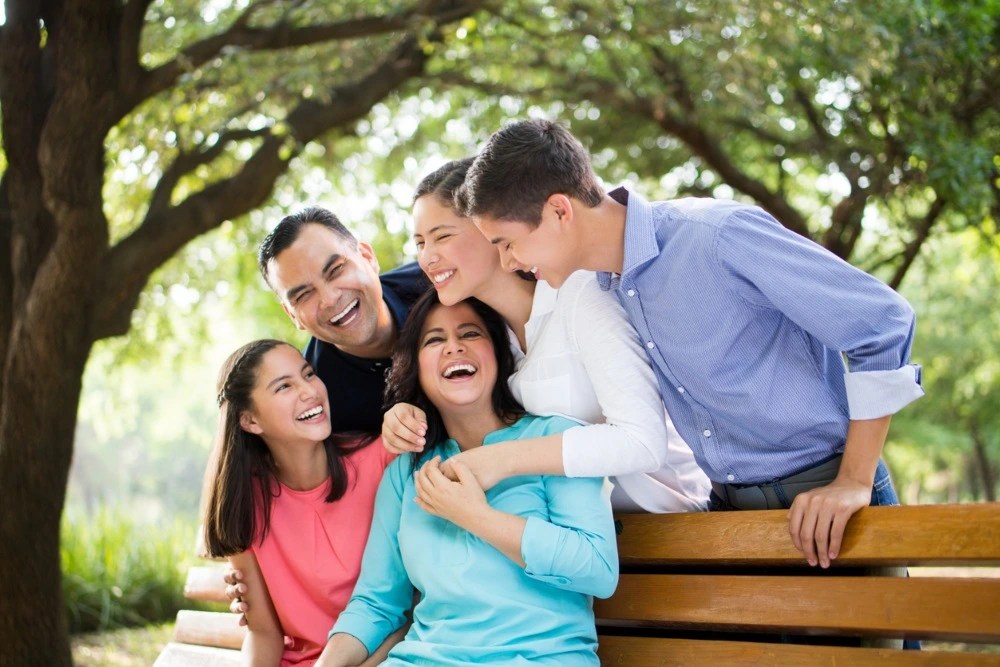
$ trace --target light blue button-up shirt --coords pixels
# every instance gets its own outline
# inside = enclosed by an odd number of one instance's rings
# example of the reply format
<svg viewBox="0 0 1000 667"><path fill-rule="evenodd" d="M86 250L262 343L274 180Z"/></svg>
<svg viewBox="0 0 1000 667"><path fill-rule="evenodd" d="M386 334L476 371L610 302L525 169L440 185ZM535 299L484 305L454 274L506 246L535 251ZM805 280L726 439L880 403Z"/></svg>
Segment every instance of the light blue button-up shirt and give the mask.
<svg viewBox="0 0 1000 667"><path fill-rule="evenodd" d="M618 564L616 540L609 499L610 489L603 478L569 478L557 476L520 476L506 479L485 494L491 507L527 518L520 551L526 567L522 568L487 543L454 524L425 512L416 504L411 455L403 455L387 467L376 497L373 523L354 594L330 633L351 633L372 651L403 622L416 588L421 593L407 637L393 648L385 665L426 665L447 666L472 664L598 666L592 596L609 597L617 584ZM579 423L557 417L545 418L526 416L510 427L488 434L483 444L556 434ZM441 455L444 460L460 451L451 439L437 446L428 456Z"/></svg>
<svg viewBox="0 0 1000 667"><path fill-rule="evenodd" d="M627 205L623 273L598 273L600 286L614 290L643 342L652 363L668 413L711 480L723 483L758 483L789 475L843 450L849 419L874 419L891 414L922 395L919 367L908 363L915 321L911 306L888 286L783 226L763 210L730 201L693 198L651 203L621 187L610 196Z"/></svg>

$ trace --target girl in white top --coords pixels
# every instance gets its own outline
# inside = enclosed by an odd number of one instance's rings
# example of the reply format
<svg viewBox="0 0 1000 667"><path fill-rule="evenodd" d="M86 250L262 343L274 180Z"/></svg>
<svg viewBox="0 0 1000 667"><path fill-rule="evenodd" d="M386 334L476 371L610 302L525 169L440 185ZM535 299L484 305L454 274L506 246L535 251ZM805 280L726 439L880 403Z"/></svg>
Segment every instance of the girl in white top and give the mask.
<svg viewBox="0 0 1000 667"><path fill-rule="evenodd" d="M710 482L695 462L692 453L665 416L656 382L640 342L615 297L599 288L592 273L577 272L558 290L502 268L500 255L469 219L459 216L452 207L452 193L462 182L472 159L450 162L424 179L416 191L413 210L418 261L437 291L441 302L449 306L471 296L491 306L507 320L518 366L510 381L512 391L527 411L536 414L558 414L589 423L560 434L472 449L457 456L487 489L506 477L525 474L559 474L573 477L611 476L616 487L611 498L616 511L676 512L705 510ZM384 444L391 452L421 451L424 445L424 415L414 406L399 403L386 414L383 429Z"/></svg>

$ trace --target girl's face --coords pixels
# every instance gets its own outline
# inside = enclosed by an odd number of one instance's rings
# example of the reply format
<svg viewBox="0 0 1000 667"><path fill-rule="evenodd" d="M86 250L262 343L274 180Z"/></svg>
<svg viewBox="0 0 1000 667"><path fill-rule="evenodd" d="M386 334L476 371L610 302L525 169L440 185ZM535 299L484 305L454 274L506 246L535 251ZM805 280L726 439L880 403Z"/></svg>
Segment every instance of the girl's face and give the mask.
<svg viewBox="0 0 1000 667"><path fill-rule="evenodd" d="M419 338L418 360L420 385L430 401L444 414L456 412L471 413L483 409L492 411L492 393L497 379L498 367L494 348L484 323L468 304L460 303L453 306L437 306L426 319Z"/></svg>
<svg viewBox="0 0 1000 667"><path fill-rule="evenodd" d="M480 294L492 278L500 271L500 259L497 252L469 219L460 216L432 195L426 195L418 198L413 207L414 225L414 237L418 253L418 263L437 291L440 302L445 305L453 305L466 298Z"/></svg>
<svg viewBox="0 0 1000 667"><path fill-rule="evenodd" d="M265 353L258 368L256 385L251 393L252 408L241 415L240 423L243 430L260 435L269 441L287 441L304 440L316 442L326 439L331 432L328 397L325 385L298 351L287 345L279 345Z"/></svg>

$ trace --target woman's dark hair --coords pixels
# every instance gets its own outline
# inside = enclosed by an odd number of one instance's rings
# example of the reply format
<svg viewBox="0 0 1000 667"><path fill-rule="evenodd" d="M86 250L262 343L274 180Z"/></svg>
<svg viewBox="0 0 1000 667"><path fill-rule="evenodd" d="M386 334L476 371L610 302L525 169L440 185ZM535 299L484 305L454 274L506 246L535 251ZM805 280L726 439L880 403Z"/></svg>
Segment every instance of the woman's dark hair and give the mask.
<svg viewBox="0 0 1000 667"><path fill-rule="evenodd" d="M222 437L213 456L214 466L206 485L208 500L205 506L203 522L207 552L212 557L223 557L246 551L256 537L261 542L269 530L271 502L280 492L274 459L262 436L244 431L240 424L241 414L253 408L251 394L256 385L261 362L268 352L287 343L271 339L250 342L232 353L221 368L218 383L218 402L225 415ZM342 497L347 490L348 480L345 456L371 443L375 437L356 434L331 434L324 443L331 484L325 502L332 502ZM263 525L257 526L256 502L260 504Z"/></svg>
<svg viewBox="0 0 1000 667"><path fill-rule="evenodd" d="M455 193L463 183L469 168L474 160L474 156L448 162L423 178L417 187L413 197L413 202L426 195L430 194L434 196L443 204L453 209L455 205L454 200Z"/></svg>
<svg viewBox="0 0 1000 667"><path fill-rule="evenodd" d="M421 340L421 332L427 319L437 308L446 307L439 303L437 292L433 288L418 299L403 327L393 353L391 370L386 381L386 408L401 402L412 404L425 412L427 421L426 442L430 444L421 455L414 457L414 470L418 467L437 443L444 441L449 437L438 409L431 402L420 385L418 356ZM475 298L468 298L459 303L468 304L482 320L492 343L497 363L497 380L492 392L492 406L496 415L506 423L511 424L524 414L524 410L514 397L507 380L516 368L505 322L496 311Z"/></svg>

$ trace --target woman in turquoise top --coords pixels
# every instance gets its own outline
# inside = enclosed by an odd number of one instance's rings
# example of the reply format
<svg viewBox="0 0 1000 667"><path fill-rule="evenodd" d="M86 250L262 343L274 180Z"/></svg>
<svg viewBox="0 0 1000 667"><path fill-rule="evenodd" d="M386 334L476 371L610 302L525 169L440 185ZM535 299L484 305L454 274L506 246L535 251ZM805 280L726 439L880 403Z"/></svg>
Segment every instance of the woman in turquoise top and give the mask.
<svg viewBox="0 0 1000 667"><path fill-rule="evenodd" d="M337 621L317 667L358 664L404 621L415 591L420 592L409 631L390 653L386 665L434 664L598 665L592 596L608 597L617 585L618 563L608 486L603 479L554 476L522 476L510 478L484 493L466 468L458 466L459 482L449 481L439 469L442 461L462 451L500 441L553 434L577 424L566 419L526 416L511 395L506 380L514 366L503 321L492 309L472 299L446 308L432 291L417 302L400 336L387 389L389 402L405 401L424 409L428 418L427 441L439 443L421 454L400 456L386 470L376 497L375 513L359 580L349 603Z"/></svg>

